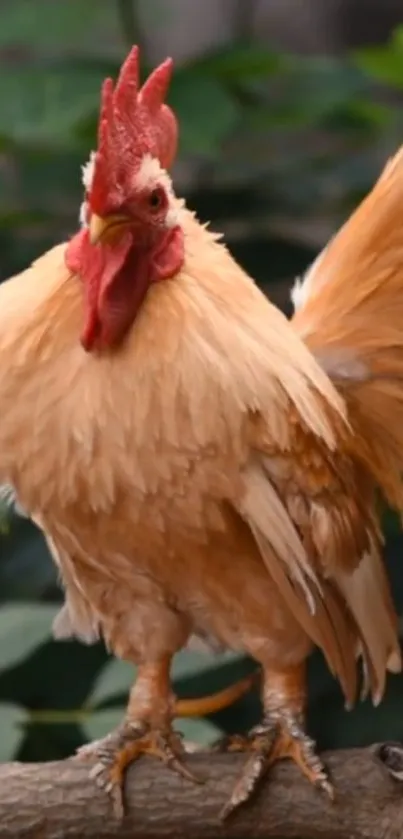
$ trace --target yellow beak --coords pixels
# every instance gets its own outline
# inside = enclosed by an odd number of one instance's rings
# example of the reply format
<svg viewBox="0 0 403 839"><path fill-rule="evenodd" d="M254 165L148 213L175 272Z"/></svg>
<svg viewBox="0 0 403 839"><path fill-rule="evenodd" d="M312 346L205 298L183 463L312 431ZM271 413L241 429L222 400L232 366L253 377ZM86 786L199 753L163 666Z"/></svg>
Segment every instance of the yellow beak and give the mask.
<svg viewBox="0 0 403 839"><path fill-rule="evenodd" d="M132 223L130 219L127 215L112 214L104 218L92 213L89 224L89 238L91 245L95 245L102 241L113 239L117 230L123 227L126 227Z"/></svg>

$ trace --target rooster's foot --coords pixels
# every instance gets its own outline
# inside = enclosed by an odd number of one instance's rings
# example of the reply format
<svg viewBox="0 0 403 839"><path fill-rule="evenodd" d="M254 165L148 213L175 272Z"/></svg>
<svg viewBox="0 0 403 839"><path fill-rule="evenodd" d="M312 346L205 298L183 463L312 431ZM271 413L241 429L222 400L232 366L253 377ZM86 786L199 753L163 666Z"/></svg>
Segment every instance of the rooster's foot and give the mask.
<svg viewBox="0 0 403 839"><path fill-rule="evenodd" d="M305 733L301 715L292 713L287 708L264 715L262 723L255 727L247 737L234 736L219 744L219 750L252 752L243 772L221 814L222 819L226 818L243 803L249 800L260 780L274 763L285 758L292 759L312 784L325 792L333 801L334 793L327 771L315 750L315 743Z"/></svg>
<svg viewBox="0 0 403 839"><path fill-rule="evenodd" d="M116 817L120 820L124 814L123 794L125 771L129 765L143 755L151 755L158 758L167 766L189 781L196 782L201 782L186 766L183 762L185 751L179 734L169 727L159 730L152 729L148 724L140 722L125 722L117 729L102 739L84 745L77 752L77 757L82 760L93 760L97 761L90 771L90 777L95 779L98 786L110 795Z"/></svg>

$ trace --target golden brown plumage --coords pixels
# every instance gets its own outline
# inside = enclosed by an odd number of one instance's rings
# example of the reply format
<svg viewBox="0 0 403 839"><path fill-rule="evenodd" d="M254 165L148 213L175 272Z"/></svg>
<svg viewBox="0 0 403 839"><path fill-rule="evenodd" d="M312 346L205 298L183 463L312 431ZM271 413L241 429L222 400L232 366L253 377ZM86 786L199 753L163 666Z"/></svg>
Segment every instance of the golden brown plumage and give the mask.
<svg viewBox="0 0 403 839"><path fill-rule="evenodd" d="M326 248L300 285L293 291L297 310L293 318L293 325L335 384L347 404L349 418L361 448L360 457L388 502L401 513L403 509L402 469L403 465L403 294L403 241L399 222L403 190L403 149L387 165L372 191Z"/></svg>
<svg viewBox="0 0 403 839"><path fill-rule="evenodd" d="M173 196L167 173L149 156L140 165L141 189L166 189L166 243L174 261L180 254L181 269L158 275L137 304L128 329L128 308L122 319L123 340L118 343L123 277L111 310L106 295L93 302L97 282L90 260L113 258L115 237L99 248L112 227L89 207L89 225L68 245L59 245L39 259L31 268L0 286L0 482L12 484L20 502L44 533L66 589L66 606L56 628L59 635L73 633L91 641L101 635L116 655L139 664L139 675L128 705L126 728L97 750L105 766L112 766L112 780L117 782L126 762L145 750L175 759L179 747L169 728L173 710L169 674L171 657L195 635L251 655L262 665L265 729L256 734L267 764L274 758L273 736L280 737L280 753L292 754L312 780L328 788L324 770L303 734L304 664L314 642L321 647L350 704L356 698L356 658L361 652L374 701L383 695L386 670L401 668L395 617L380 557L380 537L365 447L356 441L355 392L337 391L322 364L326 341L315 343L296 319L294 329L231 257L224 245ZM253 781L247 773L230 806L244 800ZM113 225L128 226L128 216L114 212ZM362 402L362 427L375 421ZM149 239L135 262L141 275ZM334 309L319 308L324 323ZM81 275L72 272L71 263L83 265ZM389 399L400 396L397 383ZM94 285L85 285L87 269ZM355 331L347 334L355 348ZM135 286L136 273L127 276Z"/></svg>

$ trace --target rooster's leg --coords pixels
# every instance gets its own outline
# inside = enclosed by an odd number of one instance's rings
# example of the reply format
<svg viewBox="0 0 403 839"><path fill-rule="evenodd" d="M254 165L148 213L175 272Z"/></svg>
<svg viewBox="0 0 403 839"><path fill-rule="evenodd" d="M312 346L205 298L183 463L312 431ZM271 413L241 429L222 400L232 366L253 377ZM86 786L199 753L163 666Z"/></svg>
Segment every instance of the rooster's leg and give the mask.
<svg viewBox="0 0 403 839"><path fill-rule="evenodd" d="M153 664L145 664L139 667L137 679L131 693L125 717L121 725L103 739L87 744L80 748L77 753L78 758L96 761L89 774L111 795L116 815L121 818L124 812L123 801L123 790L125 770L134 761L144 754L155 756L168 766L189 780L199 781L183 763L184 751L180 736L171 728L175 705L170 683L170 657Z"/></svg>
<svg viewBox="0 0 403 839"><path fill-rule="evenodd" d="M292 759L311 783L323 790L333 799L333 791L326 769L316 753L315 744L306 734L304 726L305 684L305 666L299 666L284 672L276 672L271 669L264 670L263 699L264 712L262 722L252 730L246 738L238 737L230 738L224 747L231 751L249 751L251 755L239 780L222 812L223 819L249 799L261 779L272 765L279 760L286 758Z"/></svg>

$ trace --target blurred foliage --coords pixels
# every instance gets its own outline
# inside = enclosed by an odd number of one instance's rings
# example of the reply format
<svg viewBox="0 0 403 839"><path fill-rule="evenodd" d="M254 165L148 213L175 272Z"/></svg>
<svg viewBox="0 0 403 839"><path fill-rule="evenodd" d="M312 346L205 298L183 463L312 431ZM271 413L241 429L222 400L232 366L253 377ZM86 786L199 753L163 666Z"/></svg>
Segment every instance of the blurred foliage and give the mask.
<svg viewBox="0 0 403 839"><path fill-rule="evenodd" d="M403 28L397 30L389 44L360 50L344 58L290 56L246 42L211 51L177 68L169 97L181 125L180 161L193 164L194 178L184 186L189 204L217 227L225 227L234 254L267 290L278 293L278 280L289 280L306 267L325 238L369 188L387 156L397 147L402 136ZM2 0L0 52L0 279L22 269L40 252L74 231L81 198L80 168L94 144L100 84L106 74L115 76L132 40L142 43L134 4L123 0L68 0ZM134 669L110 658L101 644L92 647L51 641L51 624L60 599L55 572L40 534L27 519L11 514L0 497L0 759L44 760L66 756L86 738L101 736L119 719ZM384 705L375 710L366 702L349 715L344 712L340 692L317 653L310 662L310 728L322 746L333 747L403 737L403 679L393 677ZM203 694L222 687L254 667L251 662L233 655L213 657L182 653L174 665L175 686L180 696ZM257 720L260 705L254 692L232 708L207 720L183 721L182 728L189 738L208 744L222 731L245 729ZM403 612L403 575L397 561L402 545L393 516L386 520L388 565L399 610ZM148 11L151 26L156 0L149 0Z"/></svg>

